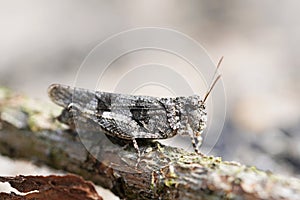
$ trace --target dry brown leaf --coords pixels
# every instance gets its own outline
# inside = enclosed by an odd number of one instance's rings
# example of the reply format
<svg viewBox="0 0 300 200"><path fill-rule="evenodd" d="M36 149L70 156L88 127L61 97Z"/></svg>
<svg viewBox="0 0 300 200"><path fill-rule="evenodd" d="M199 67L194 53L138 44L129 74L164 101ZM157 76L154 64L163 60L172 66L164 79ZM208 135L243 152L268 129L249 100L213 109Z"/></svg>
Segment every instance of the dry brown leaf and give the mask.
<svg viewBox="0 0 300 200"><path fill-rule="evenodd" d="M33 200L31 199L40 200L44 199L53 200L62 200L60 199L69 200L103 200L97 193L92 183L85 180L78 176L74 175L56 176L57 175L45 176L20 176L12 177L0 177L0 182L7 182L14 188L23 193L28 193L23 195L19 194L11 193L10 194L4 193L0 193L0 199L7 200Z"/></svg>

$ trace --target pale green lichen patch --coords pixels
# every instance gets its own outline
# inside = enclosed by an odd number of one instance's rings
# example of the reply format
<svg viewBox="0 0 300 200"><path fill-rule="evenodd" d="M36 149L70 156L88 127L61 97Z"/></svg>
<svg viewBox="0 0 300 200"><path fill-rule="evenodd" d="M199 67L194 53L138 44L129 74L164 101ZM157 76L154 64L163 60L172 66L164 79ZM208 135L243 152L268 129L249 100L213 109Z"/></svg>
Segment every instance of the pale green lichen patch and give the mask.
<svg viewBox="0 0 300 200"><path fill-rule="evenodd" d="M24 96L15 94L9 90L4 88L0 88L0 114L1 120L10 124L14 126L19 129L28 129L35 132L41 130L55 130L65 127L60 123L57 122L53 119L61 112L61 108L55 105L51 105L37 100L28 98Z"/></svg>
<svg viewBox="0 0 300 200"><path fill-rule="evenodd" d="M155 143L157 145L146 151L147 168L152 171L150 188L153 193L159 196L164 195L166 192L174 190L181 191L201 191L203 199L241 199L249 194L249 199L278 199L278 196L283 199L293 196L296 200L299 193L299 181L297 180L293 183L289 182L285 182L283 178L276 176L269 172L262 171L253 166L253 167L246 166L236 162L222 161L221 157L216 157L187 152L181 149L166 146ZM274 195L276 196L270 196L270 194ZM214 191L211 193L208 191Z"/></svg>
<svg viewBox="0 0 300 200"><path fill-rule="evenodd" d="M3 121L7 122L11 124L15 127L19 129L23 129L27 128L28 124L27 123L28 115L20 110L18 109L11 108L7 107L9 108L3 108L0 115L1 121Z"/></svg>
<svg viewBox="0 0 300 200"><path fill-rule="evenodd" d="M1 87L0 85L0 102L3 101L11 96L11 91L8 89L4 87Z"/></svg>
<svg viewBox="0 0 300 200"><path fill-rule="evenodd" d="M165 186L170 187L175 186L173 187L177 187L179 183L177 182L175 181L177 180L171 179L166 179L165 182Z"/></svg>
<svg viewBox="0 0 300 200"><path fill-rule="evenodd" d="M178 176L175 171L174 165L171 162L167 167L162 170L162 174L164 178L164 183L167 187L171 187L172 186L177 187L179 183L178 182Z"/></svg>
<svg viewBox="0 0 300 200"><path fill-rule="evenodd" d="M173 164L171 164L167 167L169 167L169 169L167 177L172 178L178 178L178 176L175 172L175 170Z"/></svg>

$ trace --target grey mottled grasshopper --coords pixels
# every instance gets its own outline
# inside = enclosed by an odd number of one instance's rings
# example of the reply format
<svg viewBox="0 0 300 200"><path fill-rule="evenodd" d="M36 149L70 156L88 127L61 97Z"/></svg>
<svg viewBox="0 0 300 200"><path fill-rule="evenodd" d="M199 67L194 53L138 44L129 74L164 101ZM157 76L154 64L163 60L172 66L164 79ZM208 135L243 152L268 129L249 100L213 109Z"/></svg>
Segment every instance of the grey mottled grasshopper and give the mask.
<svg viewBox="0 0 300 200"><path fill-rule="evenodd" d="M205 110L205 103L212 89L221 76L219 75L212 83L203 99L200 96L196 95L186 97L162 98L147 96L138 96L122 94L94 91L57 84L50 85L48 92L50 97L53 102L65 108L58 120L74 128L77 120L84 123L84 129L94 131L102 131L111 138L124 141L132 141L140 157L140 153L136 139L164 139L172 137L177 134L186 135L190 135L195 152L200 153L199 149L202 142L202 133L206 126L207 120L207 114ZM222 60L222 57L217 66L218 69Z"/></svg>

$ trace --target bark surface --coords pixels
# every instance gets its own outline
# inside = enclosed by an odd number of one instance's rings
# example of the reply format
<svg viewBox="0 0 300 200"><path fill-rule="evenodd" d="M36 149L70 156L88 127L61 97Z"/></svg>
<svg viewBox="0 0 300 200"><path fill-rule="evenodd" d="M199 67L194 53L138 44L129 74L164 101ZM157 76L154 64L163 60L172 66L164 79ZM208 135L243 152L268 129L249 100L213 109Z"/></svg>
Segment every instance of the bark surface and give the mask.
<svg viewBox="0 0 300 200"><path fill-rule="evenodd" d="M6 89L0 88L0 153L9 157L19 159L25 159L33 162L80 175L84 178L92 181L96 184L109 189L121 198L128 199L226 199L300 199L300 180L263 171L234 162L222 161L220 157L202 156L176 148L162 145L158 142L154 142L139 145L142 156L140 161L137 165L137 153L130 145L126 148L119 148L115 146L108 146L108 148L95 148L91 154L82 143L78 135L59 123L54 119L62 110L53 105L14 94ZM100 160L96 158L101 149L101 157L110 158Z"/></svg>

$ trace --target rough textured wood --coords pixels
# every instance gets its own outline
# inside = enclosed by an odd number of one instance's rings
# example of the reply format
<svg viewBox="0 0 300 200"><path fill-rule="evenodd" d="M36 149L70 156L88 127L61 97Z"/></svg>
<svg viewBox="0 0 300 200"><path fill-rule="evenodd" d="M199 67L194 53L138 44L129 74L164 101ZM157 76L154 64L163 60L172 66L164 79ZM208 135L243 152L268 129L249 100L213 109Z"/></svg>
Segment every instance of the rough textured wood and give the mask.
<svg viewBox="0 0 300 200"><path fill-rule="evenodd" d="M20 158L32 161L55 168L78 174L112 191L121 198L132 199L300 199L300 180L281 176L258 170L254 167L248 167L237 163L222 161L220 157L200 156L194 153L189 153L177 148L164 146L157 142L151 143L145 147L141 146L141 150L144 154L138 166L136 168L136 151L132 148L125 150L121 148L114 148L102 149L103 153L114 158L114 162L101 162L88 153L76 134L69 131L52 119L61 111L56 107L13 94L5 89L0 89L0 109L1 115L0 146L0 153L13 158Z"/></svg>

